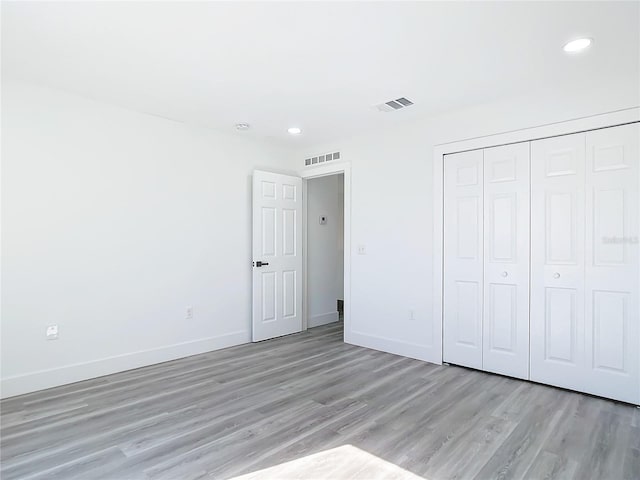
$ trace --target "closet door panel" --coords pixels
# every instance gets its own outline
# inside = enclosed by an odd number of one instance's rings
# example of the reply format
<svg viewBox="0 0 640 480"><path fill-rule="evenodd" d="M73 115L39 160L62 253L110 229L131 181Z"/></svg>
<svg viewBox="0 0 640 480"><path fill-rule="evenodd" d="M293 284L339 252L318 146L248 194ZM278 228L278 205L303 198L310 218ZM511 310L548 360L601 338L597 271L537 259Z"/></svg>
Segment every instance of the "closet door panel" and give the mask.
<svg viewBox="0 0 640 480"><path fill-rule="evenodd" d="M483 370L525 379L529 377L529 187L529 142L486 149L484 153L484 309L483 336Z"/></svg>
<svg viewBox="0 0 640 480"><path fill-rule="evenodd" d="M585 378L584 262L585 170L585 134L574 134L531 142L531 241L530 378L535 381L580 390L584 390Z"/></svg>
<svg viewBox="0 0 640 480"><path fill-rule="evenodd" d="M587 132L586 137L586 268L585 283L586 293L585 316L587 392L633 403L640 404L640 320L639 293L640 257L639 232L640 212L638 196L640 181L639 123Z"/></svg>
<svg viewBox="0 0 640 480"><path fill-rule="evenodd" d="M443 357L445 362L481 369L482 365L483 237L483 154L481 150L457 154L446 155L444 165L445 184L444 219L444 334Z"/></svg>

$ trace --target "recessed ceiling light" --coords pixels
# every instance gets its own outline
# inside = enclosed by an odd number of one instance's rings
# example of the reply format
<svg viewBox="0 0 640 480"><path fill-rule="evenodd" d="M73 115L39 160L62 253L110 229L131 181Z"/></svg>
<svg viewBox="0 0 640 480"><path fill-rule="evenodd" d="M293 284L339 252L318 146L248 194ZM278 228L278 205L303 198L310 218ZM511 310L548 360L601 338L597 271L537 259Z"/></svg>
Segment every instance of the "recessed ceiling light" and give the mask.
<svg viewBox="0 0 640 480"><path fill-rule="evenodd" d="M297 127L292 127L288 128L288 133L292 135L297 135L301 133L301 129Z"/></svg>
<svg viewBox="0 0 640 480"><path fill-rule="evenodd" d="M581 51L585 49L591 45L593 39L587 38L581 38L569 42L563 47L564 51L568 53L576 53Z"/></svg>
<svg viewBox="0 0 640 480"><path fill-rule="evenodd" d="M250 127L251 126L247 123L239 123L235 125L235 128L240 131L245 131L249 129Z"/></svg>

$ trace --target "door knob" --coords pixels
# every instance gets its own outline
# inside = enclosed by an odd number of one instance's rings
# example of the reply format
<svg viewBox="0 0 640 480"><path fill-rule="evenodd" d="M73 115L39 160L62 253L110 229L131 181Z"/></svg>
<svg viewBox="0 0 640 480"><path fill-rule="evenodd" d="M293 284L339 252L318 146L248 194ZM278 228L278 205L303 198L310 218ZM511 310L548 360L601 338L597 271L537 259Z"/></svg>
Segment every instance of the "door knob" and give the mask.
<svg viewBox="0 0 640 480"><path fill-rule="evenodd" d="M256 267L260 267L269 265L269 263L267 262L257 261L255 264Z"/></svg>
<svg viewBox="0 0 640 480"><path fill-rule="evenodd" d="M502 277L506 277L508 276L508 272L507 271L503 271L501 274Z"/></svg>
<svg viewBox="0 0 640 480"><path fill-rule="evenodd" d="M556 271L553 275L553 278L557 279L560 278L560 274L557 272Z"/></svg>

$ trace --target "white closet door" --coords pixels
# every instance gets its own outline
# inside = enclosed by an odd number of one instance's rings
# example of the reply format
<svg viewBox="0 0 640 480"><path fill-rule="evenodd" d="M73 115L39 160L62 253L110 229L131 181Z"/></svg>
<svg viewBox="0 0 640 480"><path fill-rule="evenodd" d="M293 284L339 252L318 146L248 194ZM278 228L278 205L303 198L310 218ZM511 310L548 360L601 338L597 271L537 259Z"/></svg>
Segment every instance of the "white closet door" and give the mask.
<svg viewBox="0 0 640 480"><path fill-rule="evenodd" d="M586 287L585 332L587 383L584 391L640 405L640 335L639 278L640 260L638 243L640 215L638 200L639 180L639 148L640 128L639 124L620 126L586 133Z"/></svg>
<svg viewBox="0 0 640 480"><path fill-rule="evenodd" d="M530 379L536 381L583 391L585 380L584 358L585 354L584 283L585 207L585 134L575 134L531 142L531 316L530 320L531 348Z"/></svg>
<svg viewBox="0 0 640 480"><path fill-rule="evenodd" d="M484 153L484 298L483 335L483 370L525 379L529 377L529 187L529 142L486 149Z"/></svg>
<svg viewBox="0 0 640 480"><path fill-rule="evenodd" d="M478 150L445 156L444 165L445 184L444 213L444 344L443 358L445 362L482 369L482 313L483 285L483 152Z"/></svg>

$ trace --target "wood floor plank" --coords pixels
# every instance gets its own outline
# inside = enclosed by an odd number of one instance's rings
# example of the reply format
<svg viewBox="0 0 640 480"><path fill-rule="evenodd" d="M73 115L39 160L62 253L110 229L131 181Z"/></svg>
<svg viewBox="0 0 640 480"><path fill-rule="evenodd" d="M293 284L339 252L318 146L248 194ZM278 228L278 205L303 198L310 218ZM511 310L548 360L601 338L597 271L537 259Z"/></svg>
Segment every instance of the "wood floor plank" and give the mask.
<svg viewBox="0 0 640 480"><path fill-rule="evenodd" d="M626 480L634 480L634 478L640 478L640 427L631 426L629 447L626 450L623 467L623 478Z"/></svg>
<svg viewBox="0 0 640 480"><path fill-rule="evenodd" d="M303 478L494 479L640 479L640 410L630 405L454 366L439 366L343 343L341 322L273 340L235 347L3 400L1 404L0 474L4 480L44 479L129 480L247 478Z"/></svg>
<svg viewBox="0 0 640 480"><path fill-rule="evenodd" d="M631 441L630 436L632 432L632 428L625 418L608 411L596 418L596 428L589 440L589 446L585 449L575 478L584 478L589 475L599 479L608 476L612 478L623 478L624 459Z"/></svg>
<svg viewBox="0 0 640 480"><path fill-rule="evenodd" d="M463 479L474 478L477 474L497 452L504 447L504 443L517 426L515 422L487 415L481 418L464 437L459 438L450 444L447 454L432 459L429 464L422 467L417 463L415 467L410 469L431 479Z"/></svg>
<svg viewBox="0 0 640 480"><path fill-rule="evenodd" d="M534 460L524 476L526 478L539 479L558 480L574 478L578 465L576 461L550 453L542 450Z"/></svg>
<svg viewBox="0 0 640 480"><path fill-rule="evenodd" d="M522 478L531 465L562 418L567 400L565 395L558 395L557 398L543 406L536 405L530 413L520 421L515 429L505 440L504 444L491 458L475 477L479 480L489 478Z"/></svg>

